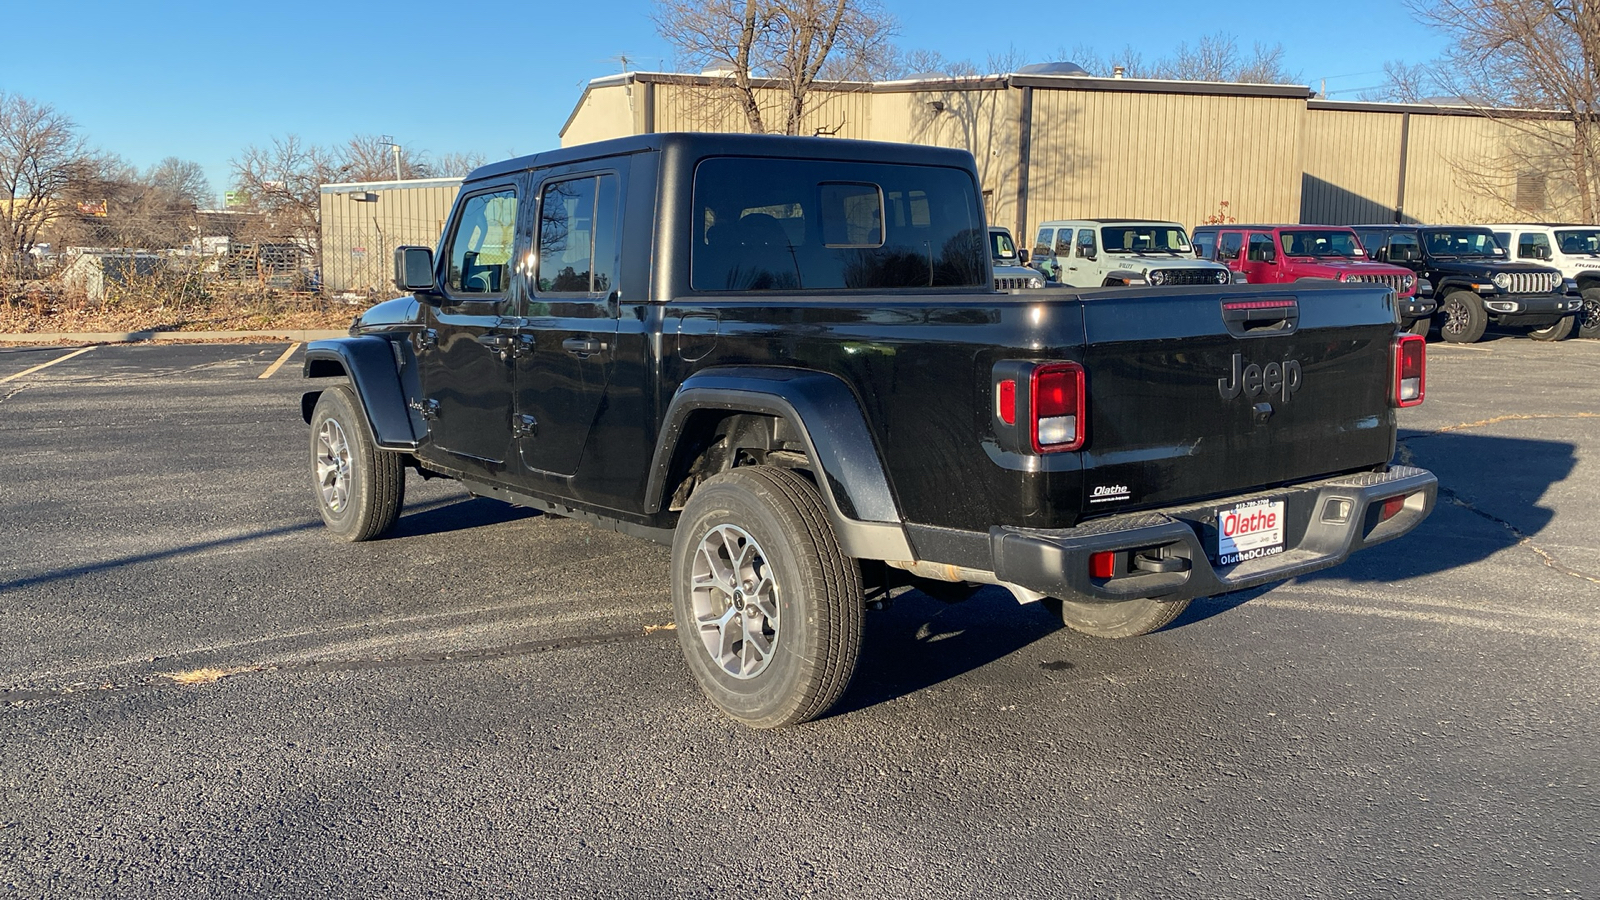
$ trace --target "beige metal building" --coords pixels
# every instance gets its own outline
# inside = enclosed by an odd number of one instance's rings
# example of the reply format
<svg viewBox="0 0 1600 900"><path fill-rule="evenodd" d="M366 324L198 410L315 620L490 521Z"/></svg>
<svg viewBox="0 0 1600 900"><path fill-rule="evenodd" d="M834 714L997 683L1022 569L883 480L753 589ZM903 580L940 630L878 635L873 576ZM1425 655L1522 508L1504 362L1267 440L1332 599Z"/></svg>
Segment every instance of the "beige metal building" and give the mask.
<svg viewBox="0 0 1600 900"><path fill-rule="evenodd" d="M381 290L392 282L394 248L403 245L436 246L462 182L461 177L383 182L326 184L320 190L322 274L325 291L363 293Z"/></svg>
<svg viewBox="0 0 1600 900"><path fill-rule="evenodd" d="M1515 119L1496 120L1468 108L1322 101L1305 87L1013 74L993 76L824 85L807 111L801 133L957 147L969 150L977 160L990 220L1024 236L1049 219L1123 216L1168 219L1192 225L1225 216L1241 222L1356 224L1370 222L1480 222L1572 219L1576 214L1571 174L1559 158L1563 132L1570 148L1572 127L1550 113L1520 112ZM591 81L562 130L562 146L657 131L748 131L746 121L723 78L700 75L627 73ZM763 88L757 95L763 110L777 111L779 91Z"/></svg>

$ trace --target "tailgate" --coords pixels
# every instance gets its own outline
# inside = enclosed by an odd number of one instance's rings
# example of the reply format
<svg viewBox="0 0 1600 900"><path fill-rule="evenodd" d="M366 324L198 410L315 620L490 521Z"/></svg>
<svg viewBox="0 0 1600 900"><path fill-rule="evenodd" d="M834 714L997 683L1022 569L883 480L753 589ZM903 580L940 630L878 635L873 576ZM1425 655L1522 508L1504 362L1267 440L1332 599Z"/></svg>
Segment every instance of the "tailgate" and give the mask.
<svg viewBox="0 0 1600 900"><path fill-rule="evenodd" d="M1084 514L1088 515L1196 500L1370 467L1387 462L1394 452L1394 409L1390 401L1396 320L1392 293L1382 286L1243 287L1212 295L1178 294L1168 290L1122 291L1084 297L1089 420L1083 462Z"/></svg>

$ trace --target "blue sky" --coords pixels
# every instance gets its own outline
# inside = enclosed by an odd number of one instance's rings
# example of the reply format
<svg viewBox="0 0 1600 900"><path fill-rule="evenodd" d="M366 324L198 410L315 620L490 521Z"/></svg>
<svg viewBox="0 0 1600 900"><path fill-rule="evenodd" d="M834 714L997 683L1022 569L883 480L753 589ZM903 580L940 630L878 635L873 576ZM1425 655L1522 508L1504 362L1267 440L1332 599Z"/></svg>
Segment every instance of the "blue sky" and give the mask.
<svg viewBox="0 0 1600 900"><path fill-rule="evenodd" d="M202 163L218 195L231 183L230 162L244 147L294 133L313 144L339 144L355 134L391 134L403 145L436 154L477 151L492 159L558 146L559 131L589 79L618 72L624 55L635 70L671 70L670 51L653 30L650 0L600 0L594 3L493 0L453 3L278 0L270 3L187 2L4 0L6 40L0 50L0 90L51 104L74 119L89 142L144 168L168 155ZM1189 2L1012 4L990 5L958 0L883 0L901 24L900 46L978 62L1014 48L1029 61L1045 61L1081 43L1107 54L1132 43L1149 60L1168 54L1179 42L1220 31L1235 35L1243 49L1255 42L1283 44L1287 68L1337 98L1355 99L1354 89L1380 84L1385 60L1426 61L1440 54L1442 39L1415 22L1399 3L1363 0L1317 5L1315 17L1284 9L1267 16L1219 14L1229 6Z"/></svg>

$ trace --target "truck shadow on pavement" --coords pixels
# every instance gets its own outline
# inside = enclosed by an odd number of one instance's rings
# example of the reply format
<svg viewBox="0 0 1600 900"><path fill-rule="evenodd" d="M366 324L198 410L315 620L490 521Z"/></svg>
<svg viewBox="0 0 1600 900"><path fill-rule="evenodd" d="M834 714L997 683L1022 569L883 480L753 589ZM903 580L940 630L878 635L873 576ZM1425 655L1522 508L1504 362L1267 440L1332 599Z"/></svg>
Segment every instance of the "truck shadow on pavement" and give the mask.
<svg viewBox="0 0 1600 900"><path fill-rule="evenodd" d="M543 515L540 511L531 508L517 507L495 499L471 496L447 501L436 501L421 507L407 506L393 528L380 539L387 540L445 533L516 521Z"/></svg>
<svg viewBox="0 0 1600 900"><path fill-rule="evenodd" d="M1568 478L1576 465L1575 445L1567 442L1508 438L1457 432L1401 431L1398 460L1432 470L1440 479L1439 501L1432 515L1410 534L1354 555L1344 564L1299 578L1301 583L1327 579L1366 582L1397 582L1472 564L1539 534L1555 517L1556 511L1538 503L1551 486ZM1065 628L1040 603L1017 604L1004 589L990 586L963 603L947 605L915 590L901 595L887 611L868 613L861 659L852 686L830 715L849 713L921 691L1008 656ZM1230 611L1268 593L1281 581L1229 594L1195 600L1184 613L1163 631L1178 629Z"/></svg>

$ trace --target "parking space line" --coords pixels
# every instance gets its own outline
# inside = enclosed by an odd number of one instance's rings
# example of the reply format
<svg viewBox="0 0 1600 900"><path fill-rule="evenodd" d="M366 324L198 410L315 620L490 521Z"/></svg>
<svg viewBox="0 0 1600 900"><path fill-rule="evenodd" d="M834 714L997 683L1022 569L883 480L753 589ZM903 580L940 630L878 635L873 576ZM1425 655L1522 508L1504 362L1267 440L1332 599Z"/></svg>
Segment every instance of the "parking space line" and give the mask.
<svg viewBox="0 0 1600 900"><path fill-rule="evenodd" d="M79 349L70 353L47 362L8 376L0 378L0 385L29 375L86 353L96 348L97 345L91 345Z"/></svg>
<svg viewBox="0 0 1600 900"><path fill-rule="evenodd" d="M292 355L301 345L297 342L291 344L286 351L257 378L260 379L266 379L270 377L284 365Z"/></svg>

